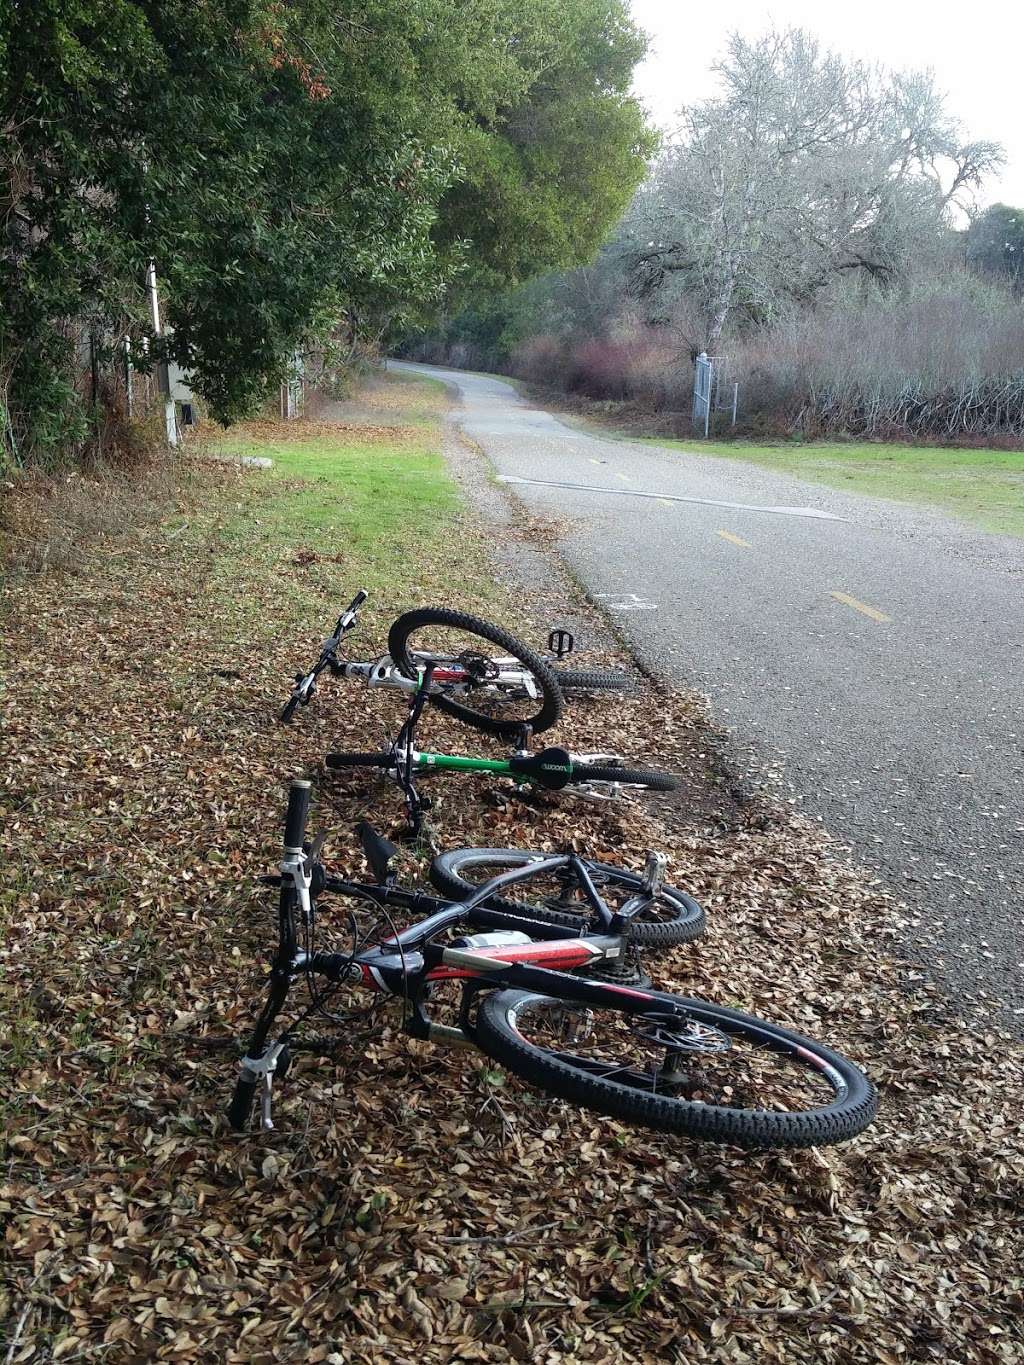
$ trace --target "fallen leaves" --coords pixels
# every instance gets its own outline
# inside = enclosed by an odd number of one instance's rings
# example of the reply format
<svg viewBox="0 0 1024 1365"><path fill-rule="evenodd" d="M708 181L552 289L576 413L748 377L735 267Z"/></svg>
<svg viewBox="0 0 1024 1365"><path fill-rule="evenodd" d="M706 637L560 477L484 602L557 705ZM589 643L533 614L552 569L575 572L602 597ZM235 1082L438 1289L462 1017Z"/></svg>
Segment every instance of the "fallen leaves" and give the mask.
<svg viewBox="0 0 1024 1365"><path fill-rule="evenodd" d="M671 1141L547 1100L469 1054L411 1044L385 1009L331 1058L298 1056L276 1105L278 1132L234 1138L221 1117L235 1074L227 1042L249 1029L274 931L271 898L253 883L276 860L286 779L303 770L319 778L318 825L336 827L328 848L339 868L362 870L352 826L360 815L399 824L398 794L364 775L330 783L316 766L327 748L371 749L402 717L401 698L330 684L289 730L273 723L290 678L331 616L315 593L254 558L244 573L245 613L220 571L223 503L257 496L244 482L212 469L187 511L189 528L124 539L126 551L73 578L18 582L7 589L1 809L6 1167L0 1194L9 1275L4 1301L8 1360L391 1362L505 1361L580 1362L955 1362L1002 1365L1021 1359L1022 1050L1009 1038L969 1031L933 987L895 962L901 911L812 825L767 804L745 804L706 771L713 738L694 699L662 693L572 705L557 737L572 748L608 747L691 775L683 801L594 807L551 794L529 804L485 779L451 777L433 785L435 826L444 843L583 848L639 866L649 845L671 854L671 877L707 907L708 938L648 964L659 982L756 1011L825 1039L860 1061L882 1086L882 1114L872 1130L847 1147L819 1153L753 1154ZM432 714L423 739L454 751L501 754L499 745ZM394 603L371 600L357 641L382 641ZM423 848L405 853L406 870L424 873Z"/></svg>

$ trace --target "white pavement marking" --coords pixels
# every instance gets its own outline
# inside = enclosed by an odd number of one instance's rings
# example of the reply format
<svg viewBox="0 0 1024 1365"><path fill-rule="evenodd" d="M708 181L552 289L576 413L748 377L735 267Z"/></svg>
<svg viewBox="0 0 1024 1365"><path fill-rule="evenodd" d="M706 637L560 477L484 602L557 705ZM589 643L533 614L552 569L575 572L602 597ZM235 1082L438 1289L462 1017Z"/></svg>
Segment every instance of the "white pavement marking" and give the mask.
<svg viewBox="0 0 1024 1365"><path fill-rule="evenodd" d="M700 498L628 489L600 487L567 482L542 480L516 476L498 475L498 482L553 487L571 490L683 503L716 506L764 513L845 522L849 519L818 509L777 506L755 505L723 500Z"/></svg>
<svg viewBox="0 0 1024 1365"><path fill-rule="evenodd" d="M641 611L658 610L658 605L632 593L621 593L617 594L597 593L595 597L602 600L610 610L621 611Z"/></svg>

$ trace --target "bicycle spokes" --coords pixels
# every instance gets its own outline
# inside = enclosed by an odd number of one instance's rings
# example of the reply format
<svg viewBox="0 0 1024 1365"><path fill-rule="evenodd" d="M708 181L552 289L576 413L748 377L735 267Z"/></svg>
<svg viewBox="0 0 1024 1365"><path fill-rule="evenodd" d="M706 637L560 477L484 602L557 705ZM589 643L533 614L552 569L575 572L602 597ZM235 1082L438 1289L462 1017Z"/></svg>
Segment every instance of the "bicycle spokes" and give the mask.
<svg viewBox="0 0 1024 1365"><path fill-rule="evenodd" d="M629 1016L618 1011L569 1006L558 1000L535 997L517 1015L517 1029L530 1044L560 1057L592 1075L638 1090L713 1105L778 1112L803 1111L827 1100L832 1091L825 1076L781 1051L758 1046L745 1038L735 1038L703 1021L658 1013Z"/></svg>
<svg viewBox="0 0 1024 1365"><path fill-rule="evenodd" d="M414 664L435 663L434 691L478 717L492 721L506 730L518 724L536 721L546 681L539 680L528 666L516 657L504 654L498 645L490 649L473 631L457 625L425 623L409 633L406 650Z"/></svg>

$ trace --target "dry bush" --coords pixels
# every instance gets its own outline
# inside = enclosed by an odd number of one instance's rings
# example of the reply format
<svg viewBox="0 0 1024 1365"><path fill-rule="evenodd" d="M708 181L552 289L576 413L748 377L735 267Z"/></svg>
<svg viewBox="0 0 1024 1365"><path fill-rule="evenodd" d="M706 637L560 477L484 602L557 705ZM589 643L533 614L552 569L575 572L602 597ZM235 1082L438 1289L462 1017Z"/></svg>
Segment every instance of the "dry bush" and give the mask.
<svg viewBox="0 0 1024 1365"><path fill-rule="evenodd" d="M165 513L180 484L184 465L179 457L164 453L126 467L97 462L87 469L52 475L33 470L5 483L0 508L0 554L8 571L37 574L56 569L73 572L81 571L93 546L128 526L150 523Z"/></svg>
<svg viewBox="0 0 1024 1365"><path fill-rule="evenodd" d="M518 347L509 366L512 373L528 381L599 401L636 401L656 411L688 407L692 384L692 370L687 357L681 357L675 336L662 329L644 325L628 317L619 320L608 336L583 338L567 343L550 334L535 336Z"/></svg>
<svg viewBox="0 0 1024 1365"><path fill-rule="evenodd" d="M671 336L649 327L633 349L628 362L627 377L631 397L648 402L655 411L664 412L690 411L693 386L693 369L689 354L681 350L679 345Z"/></svg>
<svg viewBox="0 0 1024 1365"><path fill-rule="evenodd" d="M732 373L739 381L744 418L783 433L868 435L876 437L975 438L1024 438L1024 307L1004 292L955 275L949 282L890 301L880 299L805 312L732 348Z"/></svg>
<svg viewBox="0 0 1024 1365"><path fill-rule="evenodd" d="M552 387L566 388L566 375L567 347L556 337L549 334L540 334L529 339L518 347L511 358L510 369L513 374L530 382Z"/></svg>
<svg viewBox="0 0 1024 1365"><path fill-rule="evenodd" d="M773 436L849 436L1017 446L1024 437L1024 304L1004 287L955 270L938 279L922 280L898 295L864 294L857 288L838 289L816 307L799 310L770 327L752 329L723 343L729 384L740 383L739 433ZM698 334L690 300L676 299L655 326L627 310L607 319L603 334L568 337L544 330L520 342L505 364L485 347L471 342L425 343L406 354L463 368L502 370L539 386L600 403L627 405L637 416L649 415L651 429L688 430L693 384L691 339Z"/></svg>

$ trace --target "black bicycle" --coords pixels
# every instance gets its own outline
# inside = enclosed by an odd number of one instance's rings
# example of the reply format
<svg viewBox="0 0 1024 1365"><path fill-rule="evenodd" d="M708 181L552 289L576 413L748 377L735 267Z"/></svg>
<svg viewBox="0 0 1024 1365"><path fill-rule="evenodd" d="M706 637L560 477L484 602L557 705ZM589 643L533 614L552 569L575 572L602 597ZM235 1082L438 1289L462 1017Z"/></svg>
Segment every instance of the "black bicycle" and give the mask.
<svg viewBox="0 0 1024 1365"><path fill-rule="evenodd" d="M403 792L410 831L415 835L421 831L424 813L431 808L431 800L418 792L416 775L434 775L444 772L469 772L511 777L519 786L530 785L549 790L564 790L583 799L602 801L618 799L628 791L673 791L678 780L670 774L626 764L616 753L573 754L563 748L549 747L535 754L526 749L532 732L527 724L517 731L518 748L508 759L491 759L418 750L415 746L415 731L426 703L437 699L433 689L433 661L423 667L417 688L410 699L409 714L388 750L376 752L329 752L325 757L325 766L331 770L376 769L391 777Z"/></svg>
<svg viewBox="0 0 1024 1365"><path fill-rule="evenodd" d="M632 927L654 896L669 895L680 909L680 933L698 934L704 918L691 898L663 887L653 872L616 910L608 906L587 860L571 853L530 860L491 879L459 904L399 888L388 872L392 848L364 825L364 846L379 881L370 885L332 877L320 863L321 839L304 844L311 786L294 781L290 792L279 881L278 944L270 975L269 993L247 1049L227 1116L235 1130L247 1129L259 1090L263 1128L270 1129L273 1082L284 1077L307 1020L324 1015L342 1027L351 1016L339 1008L346 993L366 988L402 1001L404 1028L410 1035L440 1043L476 1047L515 1074L553 1096L646 1128L753 1148L807 1147L850 1139L869 1125L878 1107L874 1087L857 1067L828 1047L734 1009L597 975L622 960ZM494 907L515 886L554 875L562 876L588 908L560 923ZM326 893L371 906L371 915L348 914L349 938L344 951L321 951L317 945L318 899ZM274 1033L293 986L305 982L309 1001L282 1031ZM455 1024L442 1024L432 1015L437 994L454 988L459 998ZM401 931L392 924L389 907L427 916Z"/></svg>
<svg viewBox="0 0 1024 1365"><path fill-rule="evenodd" d="M565 691L594 694L629 690L627 675L611 670L571 670L558 667L505 630L469 614L442 608L422 608L399 615L389 630L387 653L368 661L344 660L340 655L341 640L358 622L358 610L368 595L362 590L339 617L311 670L296 675L293 689L279 716L283 723L291 722L298 708L313 700L321 674L364 682L367 687L415 692L424 666L433 665L432 703L481 731L510 738L525 725L535 734L550 728L561 716ZM565 630L552 630L547 644L557 660L567 656L574 648L573 636Z"/></svg>

